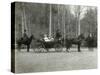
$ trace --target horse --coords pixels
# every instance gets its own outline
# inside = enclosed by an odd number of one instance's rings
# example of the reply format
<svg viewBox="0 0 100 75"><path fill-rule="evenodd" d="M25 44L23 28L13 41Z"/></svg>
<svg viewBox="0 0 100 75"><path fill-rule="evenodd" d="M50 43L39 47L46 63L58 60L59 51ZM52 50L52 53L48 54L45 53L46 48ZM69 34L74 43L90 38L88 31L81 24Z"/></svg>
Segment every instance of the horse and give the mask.
<svg viewBox="0 0 100 75"><path fill-rule="evenodd" d="M66 39L62 38L62 44L65 40L65 42L64 46L66 47L66 51L69 52L68 50L71 48L73 44L76 45L77 45L78 51L79 52L81 52L80 47L84 38L83 34L80 35L76 38L66 38L68 37L64 38Z"/></svg>
<svg viewBox="0 0 100 75"><path fill-rule="evenodd" d="M97 38L93 36L91 36L87 35L89 36L85 38L85 44L88 49L92 51L94 47L97 47Z"/></svg>
<svg viewBox="0 0 100 75"><path fill-rule="evenodd" d="M27 46L27 52L29 52L30 45L32 41L33 38L34 40L34 36L32 34L30 37L25 40L23 40L24 37L21 38L17 40L18 49L20 50L20 49L22 45L23 44Z"/></svg>

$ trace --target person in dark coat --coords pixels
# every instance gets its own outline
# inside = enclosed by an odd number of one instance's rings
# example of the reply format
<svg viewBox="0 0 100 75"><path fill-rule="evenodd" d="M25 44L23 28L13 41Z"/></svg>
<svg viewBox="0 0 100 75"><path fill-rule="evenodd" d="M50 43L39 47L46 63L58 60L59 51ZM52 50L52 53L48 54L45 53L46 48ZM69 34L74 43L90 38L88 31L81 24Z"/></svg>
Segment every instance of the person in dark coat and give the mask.
<svg viewBox="0 0 100 75"><path fill-rule="evenodd" d="M55 37L55 39L59 40L62 36L60 31L58 30L60 29L57 29Z"/></svg>
<svg viewBox="0 0 100 75"><path fill-rule="evenodd" d="M26 30L24 30L23 37L23 41L27 41L28 37L28 34L27 36Z"/></svg>
<svg viewBox="0 0 100 75"><path fill-rule="evenodd" d="M88 47L90 51L93 51L93 47L94 41L92 34L90 33L87 38L86 40L87 44L87 48Z"/></svg>

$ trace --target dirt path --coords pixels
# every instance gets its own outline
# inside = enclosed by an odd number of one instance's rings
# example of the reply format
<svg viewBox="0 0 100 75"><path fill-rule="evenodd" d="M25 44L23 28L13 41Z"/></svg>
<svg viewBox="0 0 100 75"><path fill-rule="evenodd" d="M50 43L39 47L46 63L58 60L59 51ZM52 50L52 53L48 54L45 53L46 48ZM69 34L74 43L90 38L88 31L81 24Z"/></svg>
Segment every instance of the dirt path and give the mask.
<svg viewBox="0 0 100 75"><path fill-rule="evenodd" d="M52 71L67 70L73 70L77 69L75 70L82 69L92 69L97 68L97 50L95 49L94 51L90 51L84 50L82 52L78 52L73 49L68 53L66 52L56 52L52 53L54 52L46 53L35 53L32 51L28 53L29 52L24 51L20 52L16 51L16 73L20 73L33 72L39 72L48 71Z"/></svg>

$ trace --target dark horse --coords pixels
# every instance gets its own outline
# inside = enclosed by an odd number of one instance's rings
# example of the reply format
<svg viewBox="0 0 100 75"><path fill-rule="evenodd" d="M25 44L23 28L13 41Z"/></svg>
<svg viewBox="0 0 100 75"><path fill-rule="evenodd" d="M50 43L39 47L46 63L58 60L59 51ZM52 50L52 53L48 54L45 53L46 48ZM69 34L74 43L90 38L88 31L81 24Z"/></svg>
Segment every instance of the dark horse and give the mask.
<svg viewBox="0 0 100 75"><path fill-rule="evenodd" d="M90 35L92 36L88 35L85 40L85 46L89 48L88 49L92 51L94 47L97 47L97 37L92 35Z"/></svg>
<svg viewBox="0 0 100 75"><path fill-rule="evenodd" d="M62 40L64 42L65 41L65 44L64 44L66 48L66 51L70 52L67 50L71 48L73 44L76 45L77 45L78 51L79 52L81 52L80 47L84 38L83 34L82 34L80 35L76 38L68 38L66 37L64 41L64 37Z"/></svg>
<svg viewBox="0 0 100 75"><path fill-rule="evenodd" d="M30 37L25 40L23 40L24 37L21 38L17 40L18 49L20 50L22 44L26 45L27 47L27 52L29 52L30 45L32 41L33 37L34 38L32 34Z"/></svg>

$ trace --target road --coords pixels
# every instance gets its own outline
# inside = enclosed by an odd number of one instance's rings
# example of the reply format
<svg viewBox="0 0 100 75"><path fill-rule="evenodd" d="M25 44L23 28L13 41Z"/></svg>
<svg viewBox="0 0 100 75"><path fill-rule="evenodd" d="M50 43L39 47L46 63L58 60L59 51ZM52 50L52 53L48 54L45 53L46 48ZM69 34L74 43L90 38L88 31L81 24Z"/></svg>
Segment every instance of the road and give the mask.
<svg viewBox="0 0 100 75"><path fill-rule="evenodd" d="M82 51L81 52L77 52L77 49L72 48L69 52L69 53L64 51L60 52L55 52L51 51L47 53L43 52L41 53L37 53L36 51L36 54L32 48L30 52L26 52L26 50L23 50L20 52L16 50L15 61L16 61L15 65L16 69L16 73L24 73L35 72L39 72L54 71L70 70L90 69L98 68L97 67L97 49L94 49L94 51L89 51L89 50L84 48L80 50Z"/></svg>

